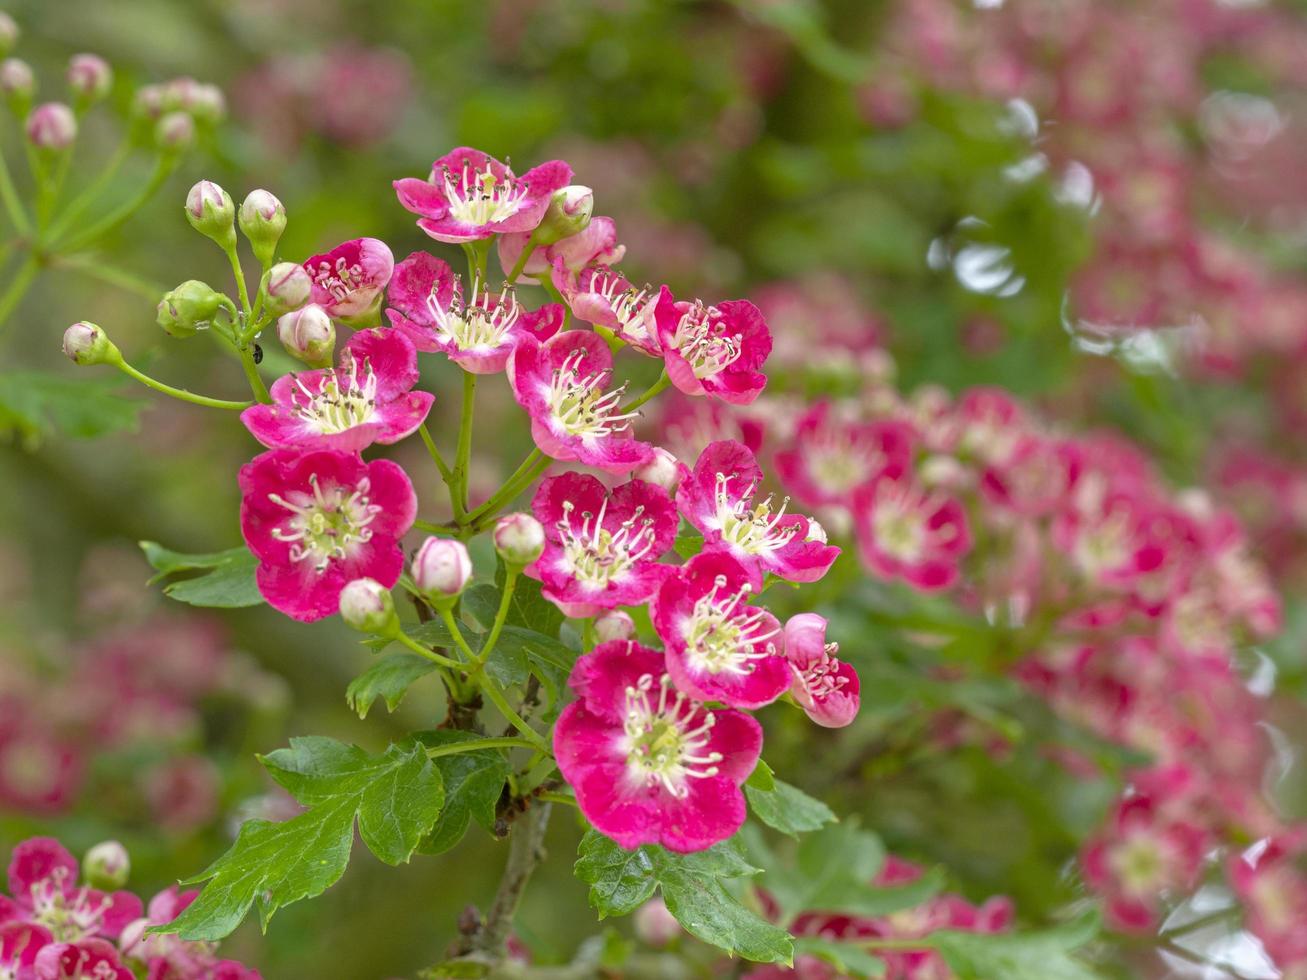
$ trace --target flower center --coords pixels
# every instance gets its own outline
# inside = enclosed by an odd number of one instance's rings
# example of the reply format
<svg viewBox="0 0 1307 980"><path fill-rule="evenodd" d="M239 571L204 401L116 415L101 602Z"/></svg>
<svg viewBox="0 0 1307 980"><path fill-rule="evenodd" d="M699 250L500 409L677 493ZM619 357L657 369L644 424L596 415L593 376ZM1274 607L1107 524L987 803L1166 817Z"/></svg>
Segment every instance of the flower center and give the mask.
<svg viewBox="0 0 1307 980"><path fill-rule="evenodd" d="M792 668L800 679L811 698L815 700L827 698L835 694L849 683L849 678L839 674L840 662L836 656L839 649L838 642L825 643L821 656L802 668L791 664Z"/></svg>
<svg viewBox="0 0 1307 980"><path fill-rule="evenodd" d="M765 610L742 605L743 599L752 589L746 582L734 594L723 594L727 579L720 575L715 578L713 588L696 602L684 631L689 662L693 666L714 675L725 672L740 675L752 674L756 668L755 661L775 655L776 650L771 638L780 632L780 628L770 625Z"/></svg>
<svg viewBox="0 0 1307 980"><path fill-rule="evenodd" d="M705 751L716 719L712 712L702 712L679 691L669 703L669 694L672 690L670 677L664 673L660 679L656 705L650 697L655 681L651 674L643 674L633 687L627 687L623 747L626 754L628 775L634 781L649 787L660 785L676 798L685 798L688 794L688 778L709 778L718 775L722 753Z"/></svg>
<svg viewBox="0 0 1307 980"><path fill-rule="evenodd" d="M733 498L727 489L732 477L725 473L717 473L716 478L716 515L722 539L749 554L771 556L788 544L798 531L798 523L779 528L790 499L785 497L778 511L772 515L772 494L756 505L750 508L756 485L752 483L741 496Z"/></svg>
<svg viewBox="0 0 1307 980"><path fill-rule="evenodd" d="M625 392L625 384L605 394L602 390L603 371L582 377L580 368L585 356L585 350L577 350L568 355L560 369L554 372L546 397L552 414L568 434L585 438L600 438L628 429L631 421L638 413L620 413L618 404Z"/></svg>
<svg viewBox="0 0 1307 980"><path fill-rule="evenodd" d="M583 510L579 526L573 522L575 505L569 501L563 503L563 518L556 524L573 576L585 587L601 590L611 582L619 581L637 564L648 557L654 546L653 519L644 516L644 505L637 507L634 513L613 532L603 526L608 501L606 497L598 514Z"/></svg>
<svg viewBox="0 0 1307 980"><path fill-rule="evenodd" d="M460 223L479 226L500 222L513 216L520 210L529 194L529 189L511 177L496 178L488 162L484 171L478 171L469 163L465 163L460 173L444 167L443 184L450 215Z"/></svg>
<svg viewBox="0 0 1307 980"><path fill-rule="evenodd" d="M1088 575L1093 576L1121 566L1128 559L1131 521L1127 508L1116 508L1095 525L1086 529L1079 538L1074 549L1074 556L1080 566Z"/></svg>
<svg viewBox="0 0 1307 980"><path fill-rule="evenodd" d="M824 489L836 495L846 492L866 481L874 471L884 465L885 455L872 441L842 430L821 432L810 442L803 443L801 449L813 474Z"/></svg>
<svg viewBox="0 0 1307 980"><path fill-rule="evenodd" d="M521 317L521 309L512 290L508 289L492 303L489 294L480 292L480 282L474 279L471 298L466 304L462 303L457 296L448 309L443 308L437 303L435 287L426 302L434 321L438 336L442 343L454 347L460 351L498 349Z"/></svg>
<svg viewBox="0 0 1307 980"><path fill-rule="evenodd" d="M1109 864L1125 892L1132 895L1146 896L1154 894L1167 883L1167 860L1155 840L1145 835L1137 835L1120 843L1110 851Z"/></svg>
<svg viewBox="0 0 1307 980"><path fill-rule="evenodd" d="M591 281L591 289L607 301L615 317L620 323L625 334L639 341L647 341L651 334L650 321L656 300L650 296L651 287L636 288L616 274L596 275Z"/></svg>
<svg viewBox="0 0 1307 980"><path fill-rule="evenodd" d="M871 518L872 529L877 545L883 552L901 561L914 561L920 557L926 547L927 531L924 515L926 502L910 490L889 485L883 485L876 498L875 508Z"/></svg>
<svg viewBox="0 0 1307 980"><path fill-rule="evenodd" d="M316 573L324 572L332 560L348 558L360 545L369 541L373 535L369 526L381 510L381 506L369 504L370 480L365 477L353 488L336 485L327 490L322 487L317 475L309 476L312 493L297 490L288 492L286 496L270 493L268 499L290 512L291 516L286 525L272 530L273 539L291 543L290 557L293 562L311 561Z"/></svg>
<svg viewBox="0 0 1307 980"><path fill-rule="evenodd" d="M673 345L690 365L696 377L701 380L715 375L726 369L740 357L742 352L742 339L740 335L727 333L727 327L719 309L696 302L679 320L674 334Z"/></svg>
<svg viewBox="0 0 1307 980"><path fill-rule="evenodd" d="M337 258L334 265L326 260L322 261L312 273L313 282L326 291L337 301L343 300L359 287L365 285L364 271L360 263L349 264L343 256Z"/></svg>
<svg viewBox="0 0 1307 980"><path fill-rule="evenodd" d="M317 391L313 390L298 377L294 377L296 389L292 393L292 402L297 416L314 427L322 434L337 434L371 421L375 415L378 381L369 363L365 360L361 368L349 351L344 353L341 367L323 372Z"/></svg>
<svg viewBox="0 0 1307 980"><path fill-rule="evenodd" d="M112 906L112 901L108 895L96 896L87 888L67 889L68 870L61 867L53 870L50 876L32 884L29 892L32 908L32 919L50 930L57 942L75 942L99 931L105 914Z"/></svg>

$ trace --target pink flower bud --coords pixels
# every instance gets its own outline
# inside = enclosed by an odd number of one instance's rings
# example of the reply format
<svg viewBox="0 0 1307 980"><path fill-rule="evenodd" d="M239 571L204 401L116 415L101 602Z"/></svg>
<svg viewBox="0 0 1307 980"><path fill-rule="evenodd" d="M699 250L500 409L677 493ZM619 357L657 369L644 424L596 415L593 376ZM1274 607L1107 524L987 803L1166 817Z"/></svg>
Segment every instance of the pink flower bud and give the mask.
<svg viewBox="0 0 1307 980"><path fill-rule="evenodd" d="M21 33L17 24L9 14L0 12L0 57L13 49Z"/></svg>
<svg viewBox="0 0 1307 980"><path fill-rule="evenodd" d="M640 940L650 946L663 949L680 935L681 931L680 923L672 916L661 896L649 900L636 911L633 918L635 931Z"/></svg>
<svg viewBox="0 0 1307 980"><path fill-rule="evenodd" d="M85 853L82 866L83 875L86 881L91 887L107 891L117 890L125 886L130 874L130 857L124 845L114 839L94 845Z"/></svg>
<svg viewBox="0 0 1307 980"><path fill-rule="evenodd" d="M120 352L99 326L87 321L80 321L66 329L63 339L63 353L80 366L115 362L121 359Z"/></svg>
<svg viewBox="0 0 1307 980"><path fill-rule="evenodd" d="M36 107L29 115L26 122L26 134L30 143L38 149L57 152L67 150L76 140L78 128L76 118L71 108L62 103L50 102Z"/></svg>
<svg viewBox="0 0 1307 980"><path fill-rule="evenodd" d="M472 575L472 563L466 546L460 541L432 536L426 539L413 559L412 572L414 581L419 591L437 603L454 599L464 591Z"/></svg>
<svg viewBox="0 0 1307 980"><path fill-rule="evenodd" d="M299 263L283 262L275 265L270 270L266 294L267 306L271 313L278 314L301 308L309 301L313 282L307 271Z"/></svg>
<svg viewBox="0 0 1307 980"><path fill-rule="evenodd" d="M543 525L534 517L525 513L513 513L500 518L493 533L494 544L497 552L508 566L524 567L536 561L545 549L545 534Z"/></svg>
<svg viewBox="0 0 1307 980"><path fill-rule="evenodd" d="M634 638L636 631L635 623L631 616L622 610L610 610L597 617L594 624L597 637L600 643L604 643L616 640L630 640Z"/></svg>
<svg viewBox="0 0 1307 980"><path fill-rule="evenodd" d="M311 367L318 368L330 366L336 338L335 326L324 310L317 305L311 304L280 317L277 326L278 336L287 352Z"/></svg>
<svg viewBox="0 0 1307 980"><path fill-rule="evenodd" d="M631 472L634 478L662 487L670 494L675 494L683 475L681 465L670 452L660 447L654 447L653 459Z"/></svg>
<svg viewBox="0 0 1307 980"><path fill-rule="evenodd" d="M178 153L190 148L194 141L195 127L192 117L184 112L177 111L168 113L160 118L154 129L155 144L158 149L169 152Z"/></svg>
<svg viewBox="0 0 1307 980"><path fill-rule="evenodd" d="M76 100L85 105L102 100L109 92L112 86L113 74L109 64L102 58L94 54L82 53L73 56L70 60L66 75L67 83Z"/></svg>
<svg viewBox="0 0 1307 980"><path fill-rule="evenodd" d="M257 189L248 194L240 208L238 216L239 227L249 241L256 256L265 265L270 263L287 223L286 209L277 197L267 190Z"/></svg>
<svg viewBox="0 0 1307 980"><path fill-rule="evenodd" d="M339 608L342 619L348 626L359 631L383 635L391 633L399 625L391 591L372 578L359 578L350 582L342 589L339 599Z"/></svg>
<svg viewBox="0 0 1307 980"><path fill-rule="evenodd" d="M594 206L593 192L590 188L580 185L568 185L554 192L544 216L532 235L538 244L549 245L583 231L590 223Z"/></svg>
<svg viewBox="0 0 1307 980"><path fill-rule="evenodd" d="M199 232L224 247L235 247L235 206L231 197L220 185L208 180L201 180L192 186L188 194L185 210L188 221Z"/></svg>
<svg viewBox="0 0 1307 980"><path fill-rule="evenodd" d="M35 81L33 71L28 63L18 58L6 58L0 65L0 91L6 98L23 100L31 98L35 91Z"/></svg>
<svg viewBox="0 0 1307 980"><path fill-rule="evenodd" d="M134 117L150 119L157 119L164 113L166 98L163 86L156 84L144 85L137 90L133 98L132 113Z"/></svg>

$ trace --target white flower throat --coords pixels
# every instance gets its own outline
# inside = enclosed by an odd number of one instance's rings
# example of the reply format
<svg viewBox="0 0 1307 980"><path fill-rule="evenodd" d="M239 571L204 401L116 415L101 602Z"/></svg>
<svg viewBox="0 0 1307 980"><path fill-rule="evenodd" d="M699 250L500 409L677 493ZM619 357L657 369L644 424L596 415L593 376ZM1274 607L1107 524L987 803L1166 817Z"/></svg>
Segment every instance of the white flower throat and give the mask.
<svg viewBox="0 0 1307 980"><path fill-rule="evenodd" d="M500 348L522 316L522 310L511 288L492 300L489 294L482 290L480 280L474 280L470 299L463 303L458 289L448 308L442 308L437 301L435 286L427 300L427 306L435 325L438 338L442 344L464 351L474 350L491 351Z"/></svg>
<svg viewBox="0 0 1307 980"><path fill-rule="evenodd" d="M655 682L652 674L643 674L636 685L626 687L623 749L626 754L629 777L649 787L660 786L677 798L686 798L689 778L710 778L718 775L721 752L705 752L717 717L711 712L700 712L697 704L678 691L669 702L669 693L673 690L670 677L664 673L659 680L656 703L651 697Z"/></svg>
<svg viewBox="0 0 1307 980"><path fill-rule="evenodd" d="M756 661L777 655L775 644L770 640L781 631L764 609L744 605L744 599L753 590L747 581L735 593L724 593L727 582L725 575L718 575L711 590L697 601L684 629L688 660L693 667L714 675L725 673L746 676L756 671Z"/></svg>
<svg viewBox="0 0 1307 980"><path fill-rule="evenodd" d="M784 527L780 526L789 503L789 497L784 498L778 510L772 511L773 495L769 495L756 506L752 503L757 484L751 483L741 495L732 495L728 488L733 476L725 473L717 473L715 492L716 518L723 540L750 555L770 557L788 545L798 531L801 524L792 523Z"/></svg>
<svg viewBox="0 0 1307 980"><path fill-rule="evenodd" d="M504 221L518 213L529 195L529 189L511 176L496 177L488 161L483 171L476 170L470 162L465 162L460 172L443 167L442 180L450 216L460 223L478 226Z"/></svg>
<svg viewBox="0 0 1307 980"><path fill-rule="evenodd" d="M290 558L295 563L310 561L316 573L323 573L333 559L345 559L373 536L370 526L382 508L369 502L370 480L365 477L354 487L335 485L325 490L315 473L309 477L312 494L300 490L290 491L284 496L274 493L267 494L269 500L290 512L291 517L284 527L273 528L271 535L275 540L291 543Z"/></svg>
<svg viewBox="0 0 1307 980"><path fill-rule="evenodd" d="M690 365L696 377L701 380L711 377L725 370L741 356L743 347L741 334L731 334L719 309L697 302L680 316L673 338L672 345Z"/></svg>
<svg viewBox="0 0 1307 980"><path fill-rule="evenodd" d="M574 520L575 506L571 501L564 502L562 519L557 524L564 551L575 576L584 585L600 588L625 577L632 568L649 556L655 546L654 519L644 516L645 509L642 505L614 531L603 527L608 503L606 497L599 512L583 511L578 525Z"/></svg>
<svg viewBox="0 0 1307 980"><path fill-rule="evenodd" d="M336 259L334 264L325 260L319 263L312 273L314 283L329 293L334 300L341 301L347 298L353 291L366 284L362 265L358 263L351 264L342 256Z"/></svg>
<svg viewBox="0 0 1307 980"><path fill-rule="evenodd" d="M605 372L600 371L587 375L581 374L581 366L586 356L585 350L579 349L569 354L560 368L554 372L546 394L546 399L552 415L570 435L597 438L608 436L630 428L630 420L639 416L637 412L623 413L619 412L619 404L626 390L625 384L605 394L602 389Z"/></svg>
<svg viewBox="0 0 1307 980"><path fill-rule="evenodd" d="M378 386L378 380L367 359L360 364L350 351L343 353L341 367L322 371L316 391L308 385L298 376L292 376L295 385L291 398L295 414L322 434L337 434L371 421L375 417Z"/></svg>

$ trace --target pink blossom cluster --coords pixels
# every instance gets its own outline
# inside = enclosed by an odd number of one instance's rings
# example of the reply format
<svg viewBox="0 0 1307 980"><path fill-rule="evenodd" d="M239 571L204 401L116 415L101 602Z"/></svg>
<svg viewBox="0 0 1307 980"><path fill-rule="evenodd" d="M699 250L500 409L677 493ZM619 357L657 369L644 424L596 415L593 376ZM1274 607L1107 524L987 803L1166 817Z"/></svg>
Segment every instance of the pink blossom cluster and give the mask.
<svg viewBox="0 0 1307 980"><path fill-rule="evenodd" d="M945 894L933 897L921 905L885 916L865 917L811 910L800 914L789 927L796 937L814 937L837 942L916 939L940 930L994 934L1009 931L1014 919L1014 905L1007 897L992 897L978 906L955 894ZM928 949L877 950L876 955L884 960L886 980L946 980L954 975L939 954ZM796 958L793 970L777 966L755 968L746 975L751 980L778 980L796 975L803 980L832 980L841 975L832 965L810 954L801 954ZM879 887L904 885L920 879L924 871L920 866L890 854L872 883ZM764 894L764 901L771 905L770 897Z"/></svg>
<svg viewBox="0 0 1307 980"><path fill-rule="evenodd" d="M36 836L15 846L8 867L8 895L0 894L0 974L19 980L135 980L139 975L154 980L259 980L260 973L233 960L219 959L214 943L181 941L177 936L145 934L148 927L170 923L199 893L195 891L179 892L175 886L153 896L147 908L137 896L125 890L104 891L78 883L78 863L71 853L54 838Z"/></svg>
<svg viewBox="0 0 1307 980"><path fill-rule="evenodd" d="M49 657L55 669L44 669L19 657L9 659L0 669L0 809L48 816L88 807L99 817L142 817L171 834L184 834L211 825L218 816L223 775L197 744L203 732L203 706L215 698L241 691L243 698L257 697L260 689L276 693L276 682L248 659L231 651L222 624L205 617L156 615L114 627L83 643L67 645ZM121 813L122 804L135 795L112 792L112 786L122 777L135 781L147 814Z"/></svg>

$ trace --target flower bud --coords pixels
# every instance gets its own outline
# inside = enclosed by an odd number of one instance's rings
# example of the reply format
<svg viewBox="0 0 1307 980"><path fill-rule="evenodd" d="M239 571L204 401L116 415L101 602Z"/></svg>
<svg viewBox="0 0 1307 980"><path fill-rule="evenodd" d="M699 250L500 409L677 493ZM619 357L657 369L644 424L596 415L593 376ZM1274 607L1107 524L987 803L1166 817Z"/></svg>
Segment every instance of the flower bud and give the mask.
<svg viewBox="0 0 1307 980"><path fill-rule="evenodd" d="M198 330L207 326L222 305L224 297L205 283L197 280L187 280L166 294L157 307L156 323L172 337L183 338L193 336Z"/></svg>
<svg viewBox="0 0 1307 980"><path fill-rule="evenodd" d="M274 256L276 247L286 227L287 219L285 206L268 190L256 189L248 194L241 206L238 215L239 227L250 243L254 254L264 266L270 265Z"/></svg>
<svg viewBox="0 0 1307 980"><path fill-rule="evenodd" d="M15 115L25 116L30 108L32 99L37 89L33 72L28 63L18 58L6 58L0 65L0 92L5 98Z"/></svg>
<svg viewBox="0 0 1307 980"><path fill-rule="evenodd" d="M580 185L569 185L555 192L544 216L532 235L537 244L550 245L584 230L590 223L594 202L591 188Z"/></svg>
<svg viewBox="0 0 1307 980"><path fill-rule="evenodd" d="M536 561L543 553L545 545L545 534L543 526L537 519L527 513L515 513L501 517L496 524L493 535L495 549L506 565L520 569Z"/></svg>
<svg viewBox="0 0 1307 980"><path fill-rule="evenodd" d="M682 467L675 457L668 451L660 447L656 447L652 458L646 463L632 471L632 477L661 487L671 494L675 493L682 478Z"/></svg>
<svg viewBox="0 0 1307 980"><path fill-rule="evenodd" d="M109 64L102 58L94 54L82 53L73 56L70 60L66 74L66 79L75 102L84 107L100 101L107 96L112 86L113 74Z"/></svg>
<svg viewBox="0 0 1307 980"><path fill-rule="evenodd" d="M275 265L271 268L266 288L266 308L275 315L300 309L307 303L311 294L312 282L310 275L299 263L283 262Z"/></svg>
<svg viewBox="0 0 1307 980"><path fill-rule="evenodd" d="M154 120L159 118L164 114L166 98L163 86L156 84L150 84L140 87L134 94L131 110L133 118Z"/></svg>
<svg viewBox="0 0 1307 980"><path fill-rule="evenodd" d="M25 127L27 139L37 149L56 153L67 150L76 140L78 128L76 118L71 108L63 103L49 102L36 107L28 116Z"/></svg>
<svg viewBox="0 0 1307 980"><path fill-rule="evenodd" d="M96 844L87 851L83 859L82 868L83 877L92 888L108 891L120 889L126 885L130 874L130 858L124 845L114 839Z"/></svg>
<svg viewBox="0 0 1307 980"><path fill-rule="evenodd" d="M212 181L202 180L192 186L188 194L185 208L186 216L192 227L224 248L234 248L236 243L234 222L235 208L232 198L222 187Z"/></svg>
<svg viewBox="0 0 1307 980"><path fill-rule="evenodd" d="M199 123L210 125L214 125L220 122L226 117L227 111L226 99L221 89L216 85L205 83L194 83L190 90L187 108Z"/></svg>
<svg viewBox="0 0 1307 980"><path fill-rule="evenodd" d="M63 353L76 363L83 366L107 363L116 363L121 360L121 355L117 348L98 325L85 321L80 321L66 329L63 339Z"/></svg>
<svg viewBox="0 0 1307 980"><path fill-rule="evenodd" d="M372 578L359 578L348 583L342 590L339 597L339 608L342 619L351 628L364 632L382 635L391 635L399 625L391 591Z"/></svg>
<svg viewBox="0 0 1307 980"><path fill-rule="evenodd" d="M597 617L594 624L597 637L600 643L618 640L629 640L635 637L636 630L634 621L630 615L620 610L610 610Z"/></svg>
<svg viewBox="0 0 1307 980"><path fill-rule="evenodd" d="M446 604L458 597L465 589L472 575L472 566L468 550L462 542L452 539L432 536L426 539L413 559L412 572L415 585L422 594L437 604Z"/></svg>
<svg viewBox="0 0 1307 980"><path fill-rule="evenodd" d="M297 359L314 368L327 367L331 364L336 336L335 326L324 310L314 303L288 313L279 318L277 326L278 336L287 352Z"/></svg>
<svg viewBox="0 0 1307 980"><path fill-rule="evenodd" d="M164 153L177 154L188 150L194 142L195 132L195 125L191 116L185 112L175 111L166 114L159 119L153 130L155 146Z"/></svg>
<svg viewBox="0 0 1307 980"><path fill-rule="evenodd" d="M0 56L7 55L14 47L21 33L17 24L9 14L0 11Z"/></svg>
<svg viewBox="0 0 1307 980"><path fill-rule="evenodd" d="M657 896L644 903L635 913L633 917L635 932L640 940L650 946L658 948L666 947L681 934L681 926L671 914L662 898Z"/></svg>

